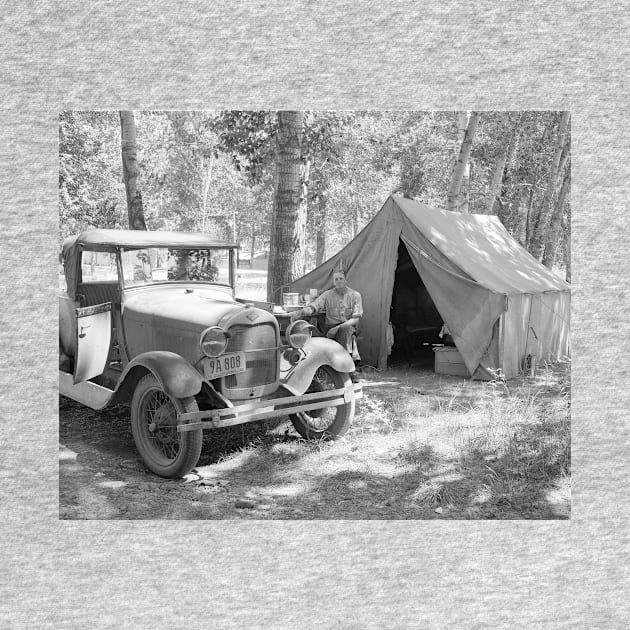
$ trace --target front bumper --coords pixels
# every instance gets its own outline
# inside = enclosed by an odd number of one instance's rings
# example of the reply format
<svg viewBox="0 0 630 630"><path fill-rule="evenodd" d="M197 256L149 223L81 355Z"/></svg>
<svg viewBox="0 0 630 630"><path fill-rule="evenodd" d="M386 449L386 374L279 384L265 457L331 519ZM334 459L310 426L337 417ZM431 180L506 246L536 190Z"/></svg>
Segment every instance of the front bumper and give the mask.
<svg viewBox="0 0 630 630"><path fill-rule="evenodd" d="M225 427L278 416L297 413L334 406L339 406L362 398L362 385L358 383L348 387L301 395L251 402L247 402L228 408L182 413L178 414L178 420L177 431L184 432L205 429Z"/></svg>

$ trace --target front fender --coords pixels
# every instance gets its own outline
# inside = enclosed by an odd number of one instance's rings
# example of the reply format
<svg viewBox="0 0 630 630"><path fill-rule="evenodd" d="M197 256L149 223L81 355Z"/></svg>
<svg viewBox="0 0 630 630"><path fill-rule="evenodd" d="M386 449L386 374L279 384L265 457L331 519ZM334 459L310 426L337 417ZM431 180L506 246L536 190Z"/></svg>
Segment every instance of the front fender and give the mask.
<svg viewBox="0 0 630 630"><path fill-rule="evenodd" d="M194 396L200 392L203 381L202 375L180 355L167 351L151 351L136 356L126 367L119 381L122 385L118 388L117 397L123 399L131 393L140 377L148 370L155 376L164 392L174 398L184 398Z"/></svg>
<svg viewBox="0 0 630 630"><path fill-rule="evenodd" d="M304 346L305 358L296 365L292 366L282 358L281 365L281 376L280 383L294 395L301 395L308 389L318 368L323 365L329 365L340 373L349 373L355 370L354 361L341 345L335 341L324 337L314 337Z"/></svg>

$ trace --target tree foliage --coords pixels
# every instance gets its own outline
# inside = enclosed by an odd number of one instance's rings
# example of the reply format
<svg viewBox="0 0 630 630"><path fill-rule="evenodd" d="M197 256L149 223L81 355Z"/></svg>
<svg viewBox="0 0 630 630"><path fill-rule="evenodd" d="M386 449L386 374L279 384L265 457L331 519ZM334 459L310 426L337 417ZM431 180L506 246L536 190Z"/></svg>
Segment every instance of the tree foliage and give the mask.
<svg viewBox="0 0 630 630"><path fill-rule="evenodd" d="M135 111L137 137L138 185L141 190L147 229L202 230L243 243L243 257L269 248L275 195L278 119L277 111ZM462 147L460 111L307 111L303 113L301 157L309 173L303 186L307 206L304 269L308 270L343 247L372 218L390 193L401 194L439 208L447 208L449 187ZM546 264L570 273L570 125L561 133L566 114L552 111L479 112L467 162L468 176L457 209L464 198L470 213L495 213L514 237ZM126 200L122 174L119 112L62 112L60 116L60 237L91 227L127 227Z"/></svg>
<svg viewBox="0 0 630 630"><path fill-rule="evenodd" d="M62 239L90 227L126 227L126 213L125 190L122 181L122 164L120 158L120 130L117 112L77 112L67 111L60 114L59 141L59 156L60 162L59 179L60 229Z"/></svg>

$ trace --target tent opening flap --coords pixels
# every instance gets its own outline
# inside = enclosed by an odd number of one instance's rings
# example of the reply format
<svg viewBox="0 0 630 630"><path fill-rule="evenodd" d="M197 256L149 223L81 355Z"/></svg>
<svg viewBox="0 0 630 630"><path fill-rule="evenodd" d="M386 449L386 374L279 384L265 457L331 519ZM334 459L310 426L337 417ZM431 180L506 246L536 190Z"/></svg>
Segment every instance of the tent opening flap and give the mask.
<svg viewBox="0 0 630 630"><path fill-rule="evenodd" d="M418 273L406 247L403 242L399 241L397 262L395 273L391 304L390 319L394 335L394 344L392 348L390 358L395 361L399 358L407 359L413 354L416 360L426 358L429 363L434 359L430 346L425 348L428 352L422 353L423 344L441 343L440 333L443 321L428 291Z"/></svg>

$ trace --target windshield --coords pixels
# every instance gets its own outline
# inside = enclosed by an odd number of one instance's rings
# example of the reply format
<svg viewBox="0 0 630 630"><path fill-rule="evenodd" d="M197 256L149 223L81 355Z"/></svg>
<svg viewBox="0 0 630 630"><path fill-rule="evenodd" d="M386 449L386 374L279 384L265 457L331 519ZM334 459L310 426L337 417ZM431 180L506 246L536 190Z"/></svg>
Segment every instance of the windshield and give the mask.
<svg viewBox="0 0 630 630"><path fill-rule="evenodd" d="M230 278L230 248L197 249L151 248L142 249L125 249L121 251L123 273L125 286L129 287L164 281L175 281L212 283L231 285Z"/></svg>

